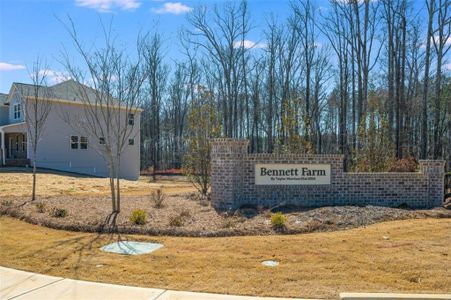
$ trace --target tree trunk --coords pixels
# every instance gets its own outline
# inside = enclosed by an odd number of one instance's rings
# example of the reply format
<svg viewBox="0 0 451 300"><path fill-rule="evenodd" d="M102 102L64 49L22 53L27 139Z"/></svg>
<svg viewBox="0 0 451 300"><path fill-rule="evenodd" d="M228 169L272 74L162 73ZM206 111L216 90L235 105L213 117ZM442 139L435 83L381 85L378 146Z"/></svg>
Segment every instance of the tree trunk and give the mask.
<svg viewBox="0 0 451 300"><path fill-rule="evenodd" d="M33 202L36 198L36 159L33 159L33 179L32 196L32 200ZM34 154L34 157L36 157L36 154Z"/></svg>
<svg viewBox="0 0 451 300"><path fill-rule="evenodd" d="M421 138L421 144L420 159L427 159L427 147L428 143L427 122L428 117L427 114L428 96L429 80L430 56L430 52L432 33L432 23L434 14L435 0L429 0L429 3L427 3L428 9L428 27L426 39L425 61L424 84L423 88L422 109L422 115Z"/></svg>

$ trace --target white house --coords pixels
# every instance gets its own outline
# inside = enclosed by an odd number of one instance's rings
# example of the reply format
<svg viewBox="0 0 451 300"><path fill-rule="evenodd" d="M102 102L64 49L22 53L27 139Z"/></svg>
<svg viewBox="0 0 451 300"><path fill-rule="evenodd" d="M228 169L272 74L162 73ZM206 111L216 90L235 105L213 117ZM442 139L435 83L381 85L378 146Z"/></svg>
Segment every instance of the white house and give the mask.
<svg viewBox="0 0 451 300"><path fill-rule="evenodd" d="M91 93L90 97L95 97L93 90L72 80L64 82L45 88L46 94L51 95L46 97L46 101L51 101L51 109L44 126L38 145L36 160L37 167L71 172L103 177L108 177L108 165L99 151L100 146L105 140L83 131L82 128L69 123L67 117L78 119L82 118L86 111L86 101L81 101L74 90L81 86L86 89L87 93ZM32 93L33 85L13 82L9 94L0 94L0 166L25 166L30 164L31 155L30 146L30 140L27 133L26 118L24 117L27 112L23 104ZM127 137L126 145L121 156L121 165L119 177L124 179L135 180L139 178L140 164L140 109L136 109L131 113L118 103L114 108L126 117L131 133Z"/></svg>

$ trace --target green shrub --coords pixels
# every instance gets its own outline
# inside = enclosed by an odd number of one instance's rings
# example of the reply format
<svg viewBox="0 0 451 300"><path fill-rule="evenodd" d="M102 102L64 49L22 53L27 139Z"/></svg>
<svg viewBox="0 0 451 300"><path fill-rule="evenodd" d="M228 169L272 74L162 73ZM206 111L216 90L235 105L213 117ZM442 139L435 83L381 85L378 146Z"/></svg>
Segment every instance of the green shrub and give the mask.
<svg viewBox="0 0 451 300"><path fill-rule="evenodd" d="M154 203L154 207L157 208L161 208L164 206L163 203L166 198L166 197L162 191L161 189L157 189L157 191L154 191L151 196L151 198Z"/></svg>
<svg viewBox="0 0 451 300"><path fill-rule="evenodd" d="M143 225L146 223L147 215L145 211L141 209L137 209L133 211L130 217L130 220L133 224L138 225Z"/></svg>
<svg viewBox="0 0 451 300"><path fill-rule="evenodd" d="M286 226L287 218L281 212L277 212L271 216L271 224L274 229L284 229Z"/></svg>
<svg viewBox="0 0 451 300"><path fill-rule="evenodd" d="M46 207L45 203L41 202L37 202L35 206L36 206L36 209L38 213L44 213L46 211Z"/></svg>
<svg viewBox="0 0 451 300"><path fill-rule="evenodd" d="M63 218L67 216L67 210L63 208L53 208L51 212L51 216L57 218Z"/></svg>

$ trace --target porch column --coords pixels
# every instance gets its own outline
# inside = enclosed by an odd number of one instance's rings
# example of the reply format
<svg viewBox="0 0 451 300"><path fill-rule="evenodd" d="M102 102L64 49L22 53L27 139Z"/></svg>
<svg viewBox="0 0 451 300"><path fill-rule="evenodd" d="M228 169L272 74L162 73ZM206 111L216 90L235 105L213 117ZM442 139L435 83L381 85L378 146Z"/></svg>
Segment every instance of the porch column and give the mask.
<svg viewBox="0 0 451 300"><path fill-rule="evenodd" d="M1 142L0 146L1 152L1 159L2 165L5 165L5 134L2 128L0 128L0 136Z"/></svg>

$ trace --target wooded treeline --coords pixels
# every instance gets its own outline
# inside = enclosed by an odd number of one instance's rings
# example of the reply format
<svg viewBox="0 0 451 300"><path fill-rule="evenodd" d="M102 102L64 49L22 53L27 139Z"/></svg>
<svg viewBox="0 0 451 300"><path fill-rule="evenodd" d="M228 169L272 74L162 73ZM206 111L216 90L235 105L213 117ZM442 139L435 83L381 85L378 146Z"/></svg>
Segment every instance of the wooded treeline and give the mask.
<svg viewBox="0 0 451 300"><path fill-rule="evenodd" d="M389 160L411 157L416 159L443 158L450 162L451 122L451 85L449 60L451 15L450 0L427 0L419 6L412 1L402 0L356 1L331 0L327 9L316 7L311 0L295 0L290 3L290 15L283 20L268 16L259 41L250 42L249 33L256 30L246 1L221 4L213 8L197 7L187 17L189 25L179 33L179 46L184 56L170 68L163 39L158 32L143 37L139 46L147 78L143 86L145 91L141 126L142 168L153 167L157 170L182 167L187 144L199 124L205 124L205 120L196 120L195 116L208 115L208 120L219 125L220 136L250 139L250 152L277 152L340 153L345 154L346 169L384 170ZM199 114L199 110L212 108L214 113Z"/></svg>

